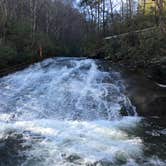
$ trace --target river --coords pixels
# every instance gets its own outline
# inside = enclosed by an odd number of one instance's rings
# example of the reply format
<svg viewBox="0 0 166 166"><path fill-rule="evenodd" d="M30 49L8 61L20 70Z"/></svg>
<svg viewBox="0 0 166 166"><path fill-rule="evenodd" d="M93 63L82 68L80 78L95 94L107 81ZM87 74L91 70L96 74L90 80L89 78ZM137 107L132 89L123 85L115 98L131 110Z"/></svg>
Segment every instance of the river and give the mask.
<svg viewBox="0 0 166 166"><path fill-rule="evenodd" d="M23 70L7 76L0 78L0 166L55 166L76 166L80 165L85 166L166 166L166 136L165 121L157 117L144 118L138 116L136 107L132 103L126 94L126 82L122 77L120 72L112 68L109 72L102 67L102 61L80 58L55 58L42 61L44 62L37 63Z"/></svg>

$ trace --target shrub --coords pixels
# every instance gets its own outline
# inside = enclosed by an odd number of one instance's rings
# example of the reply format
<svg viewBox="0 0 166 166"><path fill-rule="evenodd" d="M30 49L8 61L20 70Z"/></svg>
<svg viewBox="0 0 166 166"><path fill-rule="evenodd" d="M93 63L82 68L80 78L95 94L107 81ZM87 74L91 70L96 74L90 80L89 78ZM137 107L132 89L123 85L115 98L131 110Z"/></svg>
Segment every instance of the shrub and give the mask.
<svg viewBox="0 0 166 166"><path fill-rule="evenodd" d="M17 56L17 52L16 49L10 46L7 45L3 46L4 45L0 46L0 68L8 67L9 66L13 64L13 60L14 62Z"/></svg>

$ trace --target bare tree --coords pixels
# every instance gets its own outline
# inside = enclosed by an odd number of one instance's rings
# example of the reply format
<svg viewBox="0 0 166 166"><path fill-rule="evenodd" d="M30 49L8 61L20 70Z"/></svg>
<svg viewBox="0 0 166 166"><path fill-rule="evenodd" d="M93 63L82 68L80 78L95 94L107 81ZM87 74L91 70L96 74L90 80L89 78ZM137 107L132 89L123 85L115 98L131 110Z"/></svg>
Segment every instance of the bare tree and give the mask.
<svg viewBox="0 0 166 166"><path fill-rule="evenodd" d="M155 0L158 10L159 18L159 24L160 28L163 33L166 33L166 19L164 15L164 0Z"/></svg>

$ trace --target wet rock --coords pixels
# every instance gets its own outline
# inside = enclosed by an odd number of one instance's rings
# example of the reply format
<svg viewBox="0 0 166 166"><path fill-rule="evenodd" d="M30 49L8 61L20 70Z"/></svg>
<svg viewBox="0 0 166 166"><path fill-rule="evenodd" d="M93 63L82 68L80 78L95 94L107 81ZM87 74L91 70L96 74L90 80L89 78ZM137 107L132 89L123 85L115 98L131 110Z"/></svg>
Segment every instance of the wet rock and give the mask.
<svg viewBox="0 0 166 166"><path fill-rule="evenodd" d="M151 115L153 115L166 116L166 97L159 97L155 99L150 103L148 104L150 112L149 110L149 113Z"/></svg>
<svg viewBox="0 0 166 166"><path fill-rule="evenodd" d="M0 142L0 150L4 148L5 147L5 143L4 142Z"/></svg>
<svg viewBox="0 0 166 166"><path fill-rule="evenodd" d="M122 152L118 152L116 158L116 165L123 165L127 163L127 158L126 154Z"/></svg>
<svg viewBox="0 0 166 166"><path fill-rule="evenodd" d="M82 158L76 154L72 154L72 155L67 156L66 155L65 160L71 163L75 163L79 164L79 162Z"/></svg>
<svg viewBox="0 0 166 166"><path fill-rule="evenodd" d="M114 166L114 165L111 161L103 160L99 160L101 161L97 161L93 163L87 163L86 166Z"/></svg>
<svg viewBox="0 0 166 166"><path fill-rule="evenodd" d="M166 57L162 58L161 58L157 60L153 61L149 67L148 71L149 73L149 77L156 82L162 84L166 84Z"/></svg>
<svg viewBox="0 0 166 166"><path fill-rule="evenodd" d="M120 111L120 114L123 116L128 116L128 113L125 107L123 106Z"/></svg>
<svg viewBox="0 0 166 166"><path fill-rule="evenodd" d="M155 116L166 117L166 88L159 87L153 80L147 78L143 73L128 71L125 70L125 72L123 72L123 76L126 82L126 93L132 102L132 103L136 108L138 115L143 116Z"/></svg>
<svg viewBox="0 0 166 166"><path fill-rule="evenodd" d="M26 148L22 145L24 141L23 138L22 134L17 133L13 132L8 132L10 133L6 133L0 140L0 166L5 166L22 165L20 164L24 161L25 157L23 154L23 153Z"/></svg>
<svg viewBox="0 0 166 166"><path fill-rule="evenodd" d="M132 100L137 109L136 109L138 114L141 116L147 116L145 117L153 116L166 117L166 97L151 95L151 96L149 95L148 97L148 91L147 94L143 95L139 94L134 94L137 96L132 97ZM145 92L146 94L146 91Z"/></svg>

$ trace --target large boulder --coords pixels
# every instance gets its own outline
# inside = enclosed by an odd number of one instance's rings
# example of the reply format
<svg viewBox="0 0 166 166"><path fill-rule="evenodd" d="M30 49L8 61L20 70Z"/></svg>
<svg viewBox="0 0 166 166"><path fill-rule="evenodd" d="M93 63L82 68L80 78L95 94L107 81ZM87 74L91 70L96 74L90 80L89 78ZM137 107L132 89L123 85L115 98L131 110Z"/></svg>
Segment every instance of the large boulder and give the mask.
<svg viewBox="0 0 166 166"><path fill-rule="evenodd" d="M124 77L126 81L127 94L129 98L130 98L132 102L136 107L137 113L141 116L156 116L165 117L166 119L166 88L161 87L152 80L149 80L144 74L133 72L128 72ZM163 82L162 83L165 81L163 80L162 79Z"/></svg>

